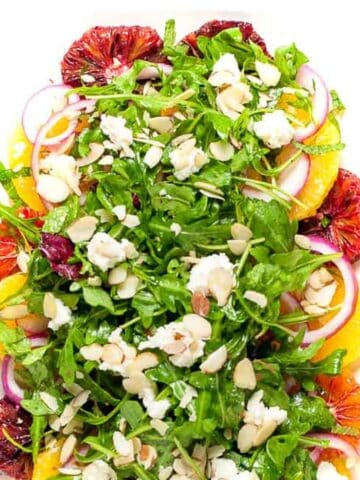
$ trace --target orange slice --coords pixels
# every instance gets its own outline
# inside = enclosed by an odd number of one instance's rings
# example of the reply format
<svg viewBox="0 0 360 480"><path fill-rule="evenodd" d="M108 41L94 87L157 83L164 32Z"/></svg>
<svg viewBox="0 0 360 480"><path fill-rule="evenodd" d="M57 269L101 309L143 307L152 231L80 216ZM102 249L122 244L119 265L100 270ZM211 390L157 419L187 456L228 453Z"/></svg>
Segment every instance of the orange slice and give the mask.
<svg viewBox="0 0 360 480"><path fill-rule="evenodd" d="M13 296L21 290L25 284L27 280L27 275L22 273L17 273L7 277L0 281L0 305L3 306L7 299Z"/></svg>
<svg viewBox="0 0 360 480"><path fill-rule="evenodd" d="M60 466L60 454L61 450L62 442L58 442L55 446L49 449L40 452L34 465L33 471L32 480L46 480L59 474L58 469Z"/></svg>
<svg viewBox="0 0 360 480"><path fill-rule="evenodd" d="M29 177L19 177L12 180L13 184L18 195L24 203L28 206L33 210L40 213L45 213L46 209L41 199L36 190L36 186L33 177L27 176Z"/></svg>
<svg viewBox="0 0 360 480"><path fill-rule="evenodd" d="M319 155L310 155L311 162L309 176L305 185L297 197L305 206L294 204L289 216L293 219L300 220L312 216L321 205L331 189L337 177L340 163L340 157L338 152L328 152L330 153ZM337 125L328 119L319 131L315 135L304 142L308 145L322 145L335 144L340 141L340 134Z"/></svg>

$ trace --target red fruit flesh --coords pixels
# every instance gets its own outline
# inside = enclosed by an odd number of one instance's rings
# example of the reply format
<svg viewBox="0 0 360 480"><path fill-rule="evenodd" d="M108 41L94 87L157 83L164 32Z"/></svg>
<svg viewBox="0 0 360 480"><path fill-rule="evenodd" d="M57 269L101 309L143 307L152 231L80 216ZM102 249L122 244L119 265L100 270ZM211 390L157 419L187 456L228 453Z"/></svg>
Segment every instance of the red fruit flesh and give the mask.
<svg viewBox="0 0 360 480"><path fill-rule="evenodd" d="M0 400L0 472L4 473L10 477L18 479L27 479L31 478L32 464L30 455L23 452L16 447L6 439L3 433L3 428L19 445L27 445L31 441L29 433L29 428L31 421L30 415L28 414L18 406L13 405L7 398Z"/></svg>
<svg viewBox="0 0 360 480"><path fill-rule="evenodd" d="M17 242L15 238L10 236L1 236L0 239L0 280L8 276L13 273L17 270Z"/></svg>
<svg viewBox="0 0 360 480"><path fill-rule="evenodd" d="M243 35L243 40L247 42L251 42L255 43L261 47L265 54L268 54L267 48L264 40L254 29L251 23L241 21L225 20L213 20L204 24L197 30L188 34L187 36L183 38L181 42L189 45L191 53L199 57L200 53L197 47L197 39L199 36L212 37L224 30L238 27Z"/></svg>
<svg viewBox="0 0 360 480"><path fill-rule="evenodd" d="M133 26L103 27L97 26L86 31L81 38L73 43L65 55L61 63L61 70L64 83L75 87L82 85L81 76L85 74L92 76L96 85L107 85L111 79L120 75L130 68L135 59L143 59L151 61L159 61L163 41L155 30L149 27Z"/></svg>
<svg viewBox="0 0 360 480"><path fill-rule="evenodd" d="M340 169L336 182L322 205L315 216L308 218L301 222L300 229L302 233L314 233L327 239L338 247L348 258L352 263L360 258L360 178L346 170Z"/></svg>

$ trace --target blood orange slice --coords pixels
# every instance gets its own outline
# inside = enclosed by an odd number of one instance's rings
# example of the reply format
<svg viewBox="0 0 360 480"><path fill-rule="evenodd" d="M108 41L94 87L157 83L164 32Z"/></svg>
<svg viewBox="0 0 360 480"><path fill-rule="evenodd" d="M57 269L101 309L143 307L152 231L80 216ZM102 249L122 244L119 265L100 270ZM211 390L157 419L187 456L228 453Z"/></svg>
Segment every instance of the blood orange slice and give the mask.
<svg viewBox="0 0 360 480"><path fill-rule="evenodd" d="M183 38L181 42L187 44L190 48L190 52L197 56L201 55L197 46L197 40L199 36L212 37L224 30L232 28L239 28L242 34L244 41L255 43L261 47L264 53L268 54L267 48L264 40L254 29L252 24L247 22L230 20L213 20L204 24L197 30L188 34L188 35Z"/></svg>
<svg viewBox="0 0 360 480"><path fill-rule="evenodd" d="M128 27L124 26L110 27L99 26L90 29L84 33L80 39L73 42L63 59L61 65L61 70L64 83L73 86L80 86L83 82L88 84L105 85L110 82L112 78L120 75L129 69L136 59L143 59L155 62L159 58L163 42L155 29L149 27L133 26Z"/></svg>
<svg viewBox="0 0 360 480"><path fill-rule="evenodd" d="M17 242L15 238L10 236L2 236L0 239L0 280L1 280L13 273L17 270Z"/></svg>

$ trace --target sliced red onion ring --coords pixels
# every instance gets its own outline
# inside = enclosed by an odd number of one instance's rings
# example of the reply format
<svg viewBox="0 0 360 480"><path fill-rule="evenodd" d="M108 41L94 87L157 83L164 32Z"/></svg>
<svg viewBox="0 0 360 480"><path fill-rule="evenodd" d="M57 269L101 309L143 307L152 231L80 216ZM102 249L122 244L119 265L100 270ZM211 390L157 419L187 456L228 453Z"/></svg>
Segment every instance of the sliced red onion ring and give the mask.
<svg viewBox="0 0 360 480"><path fill-rule="evenodd" d="M244 186L241 190L241 192L245 197L253 199L257 199L261 200L265 202L269 202L273 199L270 196L263 192L254 188L248 186Z"/></svg>
<svg viewBox="0 0 360 480"><path fill-rule="evenodd" d="M299 85L311 92L312 108L312 113L313 121L304 127L296 128L294 137L296 141L302 141L316 133L324 123L329 112L330 97L326 85L322 79L312 68L307 65L302 65L297 74L296 80Z"/></svg>
<svg viewBox="0 0 360 480"><path fill-rule="evenodd" d="M302 310L300 304L295 297L291 294L287 292L281 294L280 301L281 301L281 305L286 309L287 313L293 312L297 310Z"/></svg>
<svg viewBox="0 0 360 480"><path fill-rule="evenodd" d="M32 348L34 348L44 346L48 344L49 340L49 338L47 334L41 333L43 334L34 334L29 336L28 338L30 342Z"/></svg>
<svg viewBox="0 0 360 480"><path fill-rule="evenodd" d="M70 136L58 144L49 147L50 152L55 154L60 155L65 153L71 149L74 143L75 139L75 133L72 133Z"/></svg>
<svg viewBox="0 0 360 480"><path fill-rule="evenodd" d="M42 333L47 331L48 320L46 317L34 315L28 315L24 317L17 320L17 325L21 327L24 331L30 335L42 334Z"/></svg>
<svg viewBox="0 0 360 480"><path fill-rule="evenodd" d="M147 67L140 71L140 72L137 77L137 80L149 80L154 79L159 77L159 70L160 70L166 75L168 75L172 73L173 67L168 64L160 63L156 66L158 67L152 66Z"/></svg>
<svg viewBox="0 0 360 480"><path fill-rule="evenodd" d="M20 404L21 401L24 397L24 393L23 389L19 387L15 380L14 375L14 362L13 358L6 354L2 363L2 369L1 374L3 390L5 395L12 401L16 404Z"/></svg>
<svg viewBox="0 0 360 480"><path fill-rule="evenodd" d="M295 196L300 193L304 186L308 178L309 173L310 169L310 157L306 154L302 153L299 158L292 163L284 170L280 174L277 180L278 187L291 195Z"/></svg>
<svg viewBox="0 0 360 480"><path fill-rule="evenodd" d="M342 438L337 435L329 433L320 434L316 433L311 434L307 435L311 437L318 440L324 440L329 442L328 448L337 450L341 452L345 455L347 459L354 461L354 466L347 467L351 475L352 480L359 480L358 473L359 475L359 465L360 459L359 452L351 444L347 442ZM321 447L317 447L313 449L310 455L314 463L319 463L320 456L323 450Z"/></svg>
<svg viewBox="0 0 360 480"><path fill-rule="evenodd" d="M97 101L93 100L82 100L78 102L67 106L62 111L57 113L50 118L47 123L40 128L37 135L32 154L32 172L35 182L37 183L39 174L40 164L40 154L41 146L43 146L45 141L46 135L62 117L84 109L88 109L93 107Z"/></svg>
<svg viewBox="0 0 360 480"><path fill-rule="evenodd" d="M340 329L344 326L351 317L355 309L357 300L358 290L358 285L354 270L351 264L345 256L332 261L338 269L343 277L345 296L342 306L338 312L332 319L323 326L315 330L311 330L307 329L303 341L304 345L308 345L320 339L324 338L326 339L332 336ZM323 254L329 254L340 253L340 250L328 241L318 236L310 235L306 237L311 241L311 250Z"/></svg>
<svg viewBox="0 0 360 480"><path fill-rule="evenodd" d="M37 133L40 127L46 123L51 115L55 111L62 110L67 105L75 103L79 101L79 96L76 94L72 94L66 97L66 93L70 91L72 87L62 84L56 84L54 85L48 85L33 94L27 102L22 115L22 121L23 129L29 141L34 143L36 138Z"/></svg>

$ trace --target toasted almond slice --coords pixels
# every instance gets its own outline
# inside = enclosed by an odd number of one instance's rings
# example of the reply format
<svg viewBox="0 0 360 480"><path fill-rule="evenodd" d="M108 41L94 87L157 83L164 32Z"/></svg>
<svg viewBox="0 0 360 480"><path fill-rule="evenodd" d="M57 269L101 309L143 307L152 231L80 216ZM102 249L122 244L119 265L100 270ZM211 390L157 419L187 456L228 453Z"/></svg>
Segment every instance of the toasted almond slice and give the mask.
<svg viewBox="0 0 360 480"><path fill-rule="evenodd" d="M166 116L159 116L161 117L156 117L150 118L148 124L151 129L155 130L159 133L162 134L167 133L171 131L173 127L173 122L171 118Z"/></svg>
<svg viewBox="0 0 360 480"><path fill-rule="evenodd" d="M163 153L163 149L161 147L157 146L151 146L144 156L144 163L150 168L152 168L159 164L160 161Z"/></svg>
<svg viewBox="0 0 360 480"><path fill-rule="evenodd" d="M113 434L113 442L116 452L123 456L127 456L131 454L132 450L132 442L126 439L123 434L119 431L115 431Z"/></svg>
<svg viewBox="0 0 360 480"><path fill-rule="evenodd" d="M223 196L224 195L222 191L222 190L211 184L206 182L200 181L198 181L193 184L196 188L207 191L207 192L215 194L219 196Z"/></svg>
<svg viewBox="0 0 360 480"><path fill-rule="evenodd" d="M126 215L126 206L122 204L120 205L118 205L113 208L112 207L112 211L117 218L118 220L122 221L125 219Z"/></svg>
<svg viewBox="0 0 360 480"><path fill-rule="evenodd" d="M211 270L208 276L208 287L210 292L213 297L217 302L218 306L224 306L227 302L233 288L234 279L232 274L224 268L216 268Z"/></svg>
<svg viewBox="0 0 360 480"><path fill-rule="evenodd" d="M69 404L65 406L64 410L61 415L59 421L60 419L60 425L63 426L67 425L74 417L76 415L77 411L77 410L73 405Z"/></svg>
<svg viewBox="0 0 360 480"><path fill-rule="evenodd" d="M154 430L156 430L161 436L165 436L167 431L169 428L169 426L163 421L159 419L152 419L150 422L150 424Z"/></svg>
<svg viewBox="0 0 360 480"><path fill-rule="evenodd" d="M134 228L140 225L140 220L138 216L136 215L131 214L127 214L123 220L122 219L122 224L127 227L130 228Z"/></svg>
<svg viewBox="0 0 360 480"><path fill-rule="evenodd" d="M84 216L74 222L68 227L66 231L70 239L74 243L78 243L87 241L91 239L95 232L98 221L96 217L92 216Z"/></svg>
<svg viewBox="0 0 360 480"><path fill-rule="evenodd" d="M174 138L171 143L175 146L177 146L186 141L193 138L193 135L191 134L184 134ZM193 144L195 147L196 140L195 143Z"/></svg>
<svg viewBox="0 0 360 480"><path fill-rule="evenodd" d="M246 226L242 224L238 223L234 223L231 227L231 234L233 238L232 239L249 241L251 239L252 235L252 231Z"/></svg>
<svg viewBox="0 0 360 480"><path fill-rule="evenodd" d="M123 380L123 386L124 388L127 392L135 395L140 393L146 389L152 389L152 384L150 380L143 374L142 373Z"/></svg>
<svg viewBox="0 0 360 480"><path fill-rule="evenodd" d="M206 316L209 314L210 308L210 302L203 292L199 291L197 291L193 293L191 301L192 309L194 313L199 315L202 316ZM187 257L190 258L194 258L192 257Z"/></svg>
<svg viewBox="0 0 360 480"><path fill-rule="evenodd" d="M142 352L136 356L135 360L130 364L126 372L129 377L136 375L143 372L143 371L154 367L158 365L159 361L157 355L152 352Z"/></svg>
<svg viewBox="0 0 360 480"><path fill-rule="evenodd" d="M87 346L80 347L80 351L81 355L87 360L92 361L99 361L102 355L103 351L103 346L99 344L95 343L92 344Z"/></svg>
<svg viewBox="0 0 360 480"><path fill-rule="evenodd" d="M245 250L247 246L247 241L239 239L232 239L227 241L228 246L231 252L235 255L241 255Z"/></svg>
<svg viewBox="0 0 360 480"><path fill-rule="evenodd" d="M16 305L8 306L4 308L0 311L0 319L12 320L16 320L24 317L29 314L28 310L27 305L23 304L19 305Z"/></svg>
<svg viewBox="0 0 360 480"><path fill-rule="evenodd" d="M233 377L235 385L240 388L244 389L253 390L255 389L257 383L255 373L252 362L247 358L245 358L238 362L235 368Z"/></svg>
<svg viewBox="0 0 360 480"><path fill-rule="evenodd" d="M50 292L46 292L44 296L43 305L43 309L44 315L48 318L54 318L56 317L57 309L56 299L54 295Z"/></svg>
<svg viewBox="0 0 360 480"><path fill-rule="evenodd" d="M108 281L109 285L118 285L122 283L126 280L127 274L127 267L120 265L118 266L117 266L111 270L108 277Z"/></svg>
<svg viewBox="0 0 360 480"><path fill-rule="evenodd" d="M207 455L209 460L220 457L223 455L226 450L224 446L222 445L213 445L212 447L208 448Z"/></svg>
<svg viewBox="0 0 360 480"><path fill-rule="evenodd" d="M181 340L177 340L165 345L164 345L162 349L168 354L171 355L177 355L185 351L186 349L186 344Z"/></svg>
<svg viewBox="0 0 360 480"><path fill-rule="evenodd" d="M257 428L255 425L249 424L245 424L240 428L237 440L237 445L240 452L241 453L247 453L254 445L255 439L257 435Z"/></svg>
<svg viewBox="0 0 360 480"><path fill-rule="evenodd" d="M220 161L225 162L230 160L234 154L234 147L229 143L223 140L218 141L210 143L209 148L210 152L215 159Z"/></svg>
<svg viewBox="0 0 360 480"><path fill-rule="evenodd" d="M139 278L132 274L129 274L123 283L118 286L117 290L117 294L120 299L128 299L134 297L138 288L140 283Z"/></svg>
<svg viewBox="0 0 360 480"><path fill-rule="evenodd" d="M133 439L132 437L132 441L133 449L134 453L137 454L139 453L142 447L142 442L140 438L138 437L134 437Z"/></svg>
<svg viewBox="0 0 360 480"><path fill-rule="evenodd" d="M196 314L185 314L182 321L184 325L192 334L194 338L199 339L206 339L211 337L212 330L211 325L208 321L201 316Z"/></svg>
<svg viewBox="0 0 360 480"><path fill-rule="evenodd" d="M262 293L251 290L247 290L244 294L244 298L259 306L260 308L264 308L267 306L268 302L267 297L263 294Z"/></svg>
<svg viewBox="0 0 360 480"><path fill-rule="evenodd" d="M42 401L52 412L56 412L58 408L58 403L56 398L48 393L43 391L44 392L40 392L39 396Z"/></svg>
<svg viewBox="0 0 360 480"><path fill-rule="evenodd" d="M72 455L76 445L77 441L77 439L75 435L71 434L72 435L68 436L63 445L61 450L60 457L60 461L61 465L63 465L69 460Z"/></svg>
<svg viewBox="0 0 360 480"><path fill-rule="evenodd" d="M148 470L153 467L158 457L156 449L152 446L143 444L140 451L137 456L139 463L146 469L144 470Z"/></svg>
<svg viewBox="0 0 360 480"><path fill-rule="evenodd" d="M64 474L62 475L77 476L81 474L81 470L80 468L70 467L62 467L58 469L59 473Z"/></svg>
<svg viewBox="0 0 360 480"><path fill-rule="evenodd" d="M103 154L105 150L105 148L103 144L94 142L89 144L90 151L88 155L84 157L77 161L78 166L81 167L89 165L93 163L99 159Z"/></svg>
<svg viewBox="0 0 360 480"><path fill-rule="evenodd" d="M166 467L160 467L158 476L159 478L159 480L168 480L171 475L173 471L172 467L170 466Z"/></svg>
<svg viewBox="0 0 360 480"><path fill-rule="evenodd" d="M318 306L316 305L309 304L307 301L302 301L301 304L302 307L305 312L306 313L312 316L320 316L325 314L326 313L326 309Z"/></svg>
<svg viewBox="0 0 360 480"><path fill-rule="evenodd" d="M78 394L71 402L71 405L76 408L80 408L87 403L88 400L91 392L89 391L91 390L84 390Z"/></svg>
<svg viewBox="0 0 360 480"><path fill-rule="evenodd" d="M297 246L303 249L309 250L311 247L311 242L309 238L305 236L300 234L296 234L294 238L295 242Z"/></svg>
<svg viewBox="0 0 360 480"><path fill-rule="evenodd" d="M334 279L333 275L325 268L323 267L322 266L319 270L320 279L323 284L327 284L332 282Z"/></svg>
<svg viewBox="0 0 360 480"><path fill-rule="evenodd" d="M225 345L224 345L210 354L206 360L200 365L200 370L205 373L211 374L216 372L222 369L226 362L227 358L227 350Z"/></svg>
<svg viewBox="0 0 360 480"><path fill-rule="evenodd" d="M273 434L277 427L277 423L271 420L266 422L258 429L256 434L254 438L253 445L255 446L259 446L263 443Z"/></svg>
<svg viewBox="0 0 360 480"><path fill-rule="evenodd" d="M120 365L123 361L124 357L124 353L123 352L119 346L112 343L110 343L105 345L104 344L101 356L102 361L107 363L111 365Z"/></svg>
<svg viewBox="0 0 360 480"><path fill-rule="evenodd" d="M75 418L74 418L63 428L62 433L65 435L69 435L74 433L78 433L78 434L82 433L84 425L83 422L80 421Z"/></svg>
<svg viewBox="0 0 360 480"><path fill-rule="evenodd" d="M222 195L213 193L207 190L201 189L200 188L200 193L209 198L218 199L216 200L224 201L223 193Z"/></svg>

